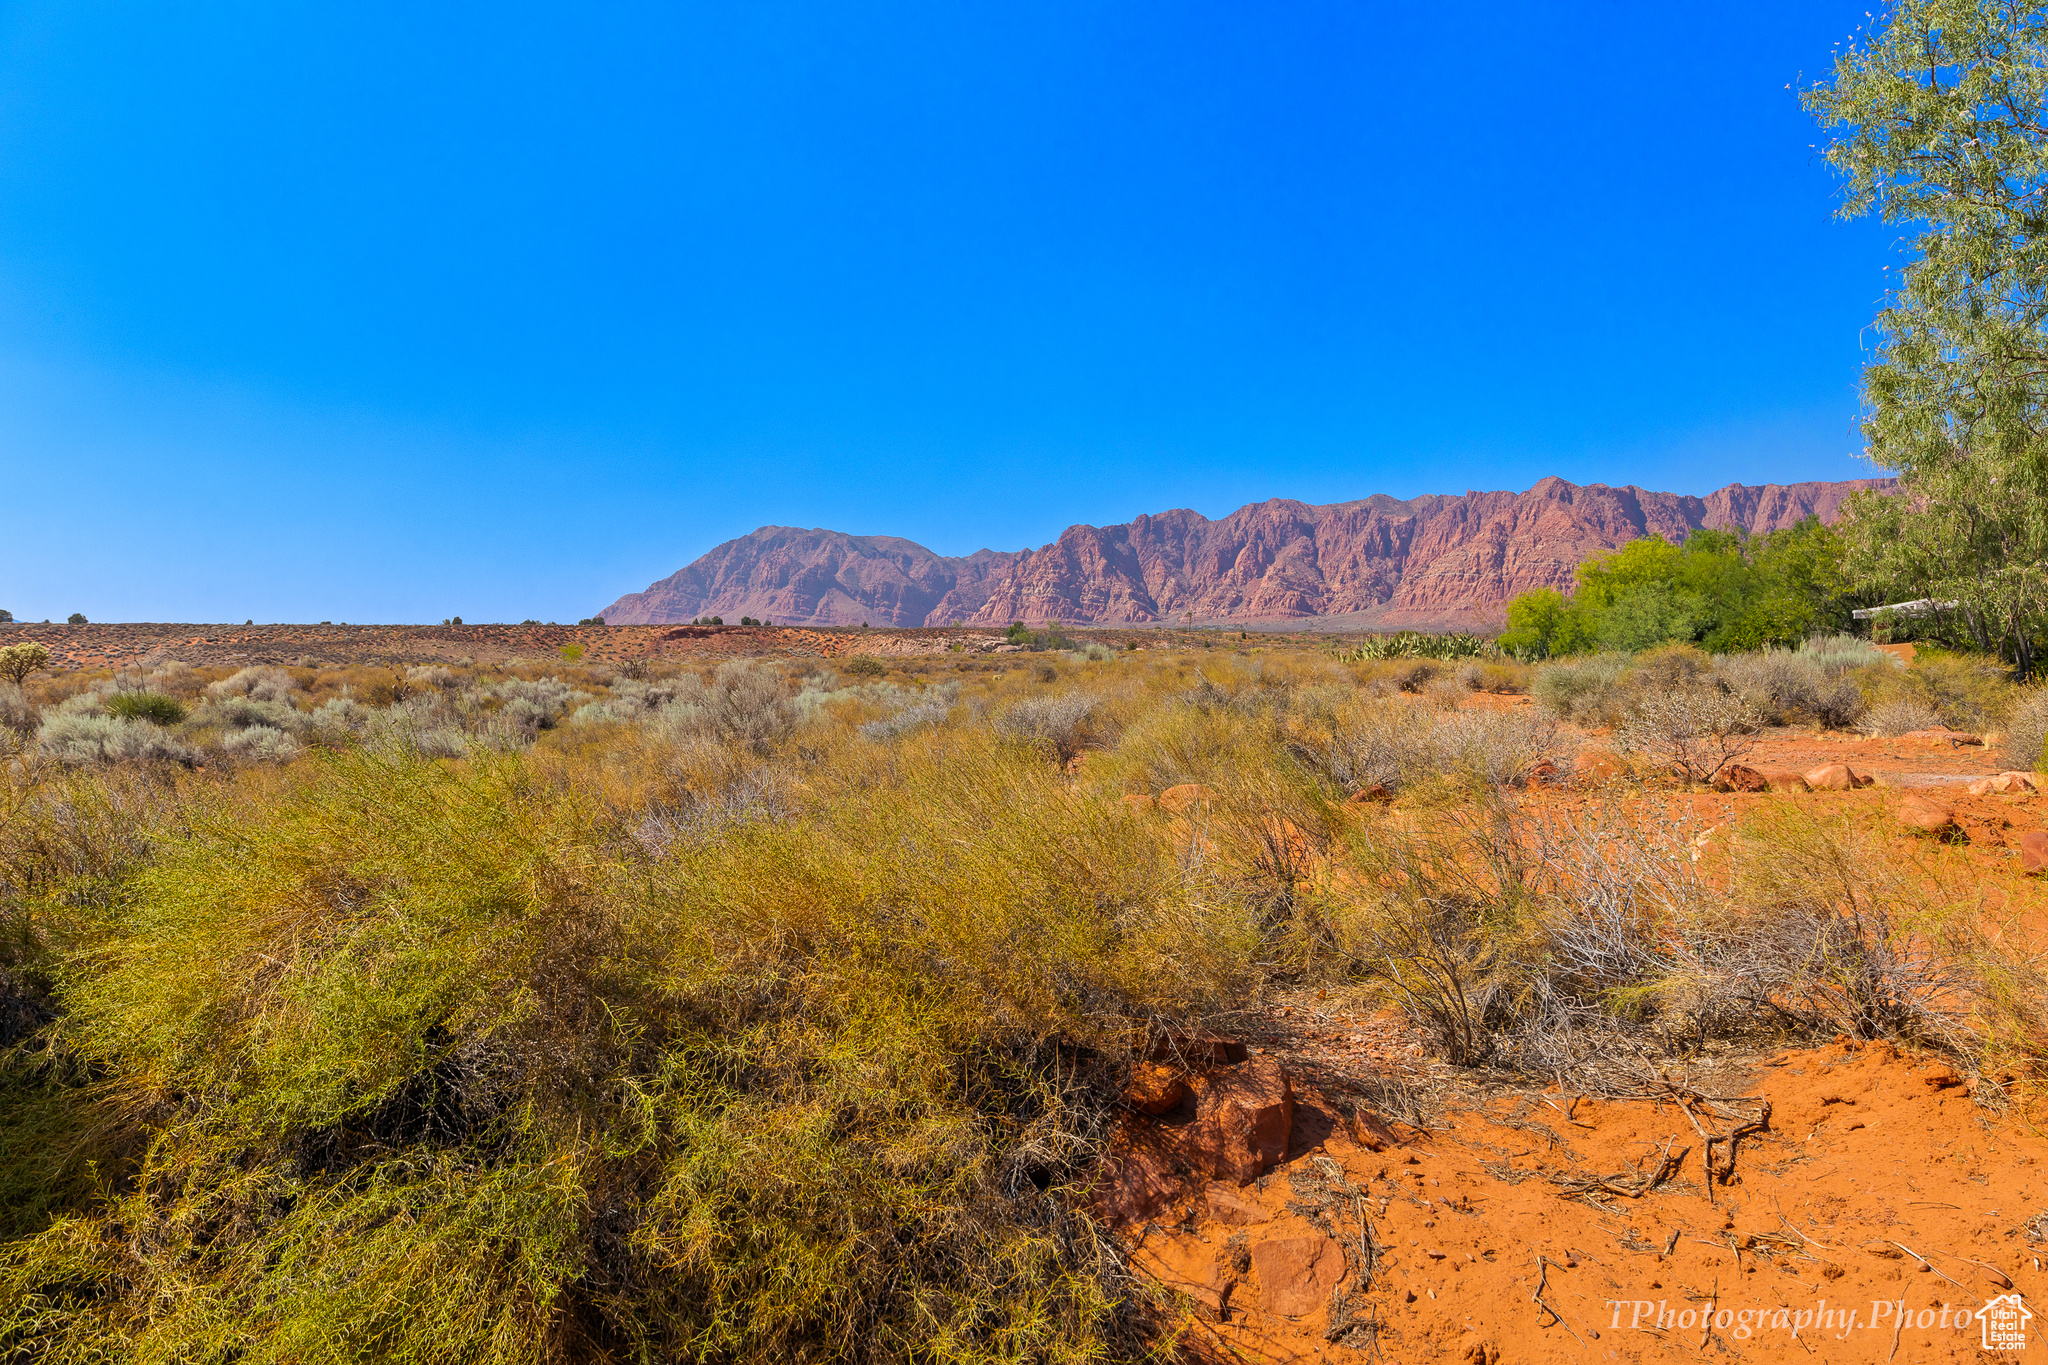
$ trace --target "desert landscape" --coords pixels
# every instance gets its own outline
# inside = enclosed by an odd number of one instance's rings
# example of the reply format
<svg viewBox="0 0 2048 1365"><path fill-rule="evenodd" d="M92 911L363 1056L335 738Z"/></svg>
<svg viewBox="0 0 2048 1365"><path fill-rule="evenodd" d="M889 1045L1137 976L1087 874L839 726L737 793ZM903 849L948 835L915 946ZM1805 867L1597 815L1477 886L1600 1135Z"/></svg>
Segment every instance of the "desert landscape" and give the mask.
<svg viewBox="0 0 2048 1365"><path fill-rule="evenodd" d="M0 990L11 1063L0 1338L47 1360L184 1349L223 1315L276 1342L352 1323L390 1357L439 1354L450 1332L571 1358L614 1359L631 1331L693 1353L790 1354L838 1321L888 1336L923 1331L919 1294L962 1284L995 1340L1220 1361L1976 1359L1986 1303L2048 1290L2041 986L2048 810L2039 760L2048 707L1997 668L1931 648L1837 639L1799 650L1713 657L1688 645L1532 665L1484 650L1445 660L1290 633L1129 630L1061 638L965 629L20 626L0 646L63 641L13 692L0 877L18 933ZM711 1091L662 1079L704 1047L734 1050ZM1742 713L1733 727L1650 717L1673 694ZM505 1277L496 1250L558 1238L557 1266ZM251 1320L252 1269L299 1266ZM289 1076L288 1108L240 1117ZM490 1212L465 1202L475 1181L503 1184Z"/></svg>
<svg viewBox="0 0 2048 1365"><path fill-rule="evenodd" d="M0 450L0 1365L1967 1365L2048 1360L2048 0L1715 5L674 5L10 6L0 16Z"/></svg>

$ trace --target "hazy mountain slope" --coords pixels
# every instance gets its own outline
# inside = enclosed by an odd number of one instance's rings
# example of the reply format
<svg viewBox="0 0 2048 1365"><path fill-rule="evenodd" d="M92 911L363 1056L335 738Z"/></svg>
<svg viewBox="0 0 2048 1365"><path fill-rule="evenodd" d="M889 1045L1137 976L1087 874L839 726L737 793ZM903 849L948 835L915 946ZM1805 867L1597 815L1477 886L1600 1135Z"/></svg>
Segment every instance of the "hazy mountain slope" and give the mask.
<svg viewBox="0 0 2048 1365"><path fill-rule="evenodd" d="M1283 499L1248 505L1217 522L1183 508L1108 527L1074 526L1041 550L945 558L905 539L769 526L724 544L645 591L624 596L601 614L619 625L684 621L712 613L736 622L742 614L792 624L940 625L956 620L995 624L1054 619L1077 624L1179 620L1263 622L1339 616L1356 625L1457 627L1494 624L1509 597L1538 586L1566 587L1582 559L1652 531L1676 540L1701 527L1743 526L1756 533L1779 529L1812 514L1832 522L1848 493L1884 480L1725 487L1703 498L1627 487L1579 486L1551 477L1525 492L1472 492L1399 501L1384 495L1321 507Z"/></svg>

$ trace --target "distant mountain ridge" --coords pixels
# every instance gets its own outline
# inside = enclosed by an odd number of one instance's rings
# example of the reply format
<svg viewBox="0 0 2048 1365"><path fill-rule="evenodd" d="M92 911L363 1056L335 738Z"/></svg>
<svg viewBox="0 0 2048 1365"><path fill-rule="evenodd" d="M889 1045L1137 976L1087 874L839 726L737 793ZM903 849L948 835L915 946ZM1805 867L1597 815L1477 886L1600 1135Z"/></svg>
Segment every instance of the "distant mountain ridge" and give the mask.
<svg viewBox="0 0 2048 1365"><path fill-rule="evenodd" d="M671 576L618 600L600 614L612 624L660 624L715 614L735 622L744 614L784 624L908 626L1058 621L1074 624L1222 623L1276 625L1322 618L1349 628L1481 629L1499 624L1508 599L1536 587L1569 588L1577 563L1644 534L1658 533L1675 540L1701 528L1783 529L1812 514L1832 523L1850 492L1891 484L1883 479L1724 487L1703 498L1636 488L1573 484L1552 476L1525 492L1474 492L1399 500L1383 495L1320 507L1282 498L1246 506L1217 521L1182 508L1107 527L1075 525L1042 549L945 557L903 538L770 526L722 544Z"/></svg>

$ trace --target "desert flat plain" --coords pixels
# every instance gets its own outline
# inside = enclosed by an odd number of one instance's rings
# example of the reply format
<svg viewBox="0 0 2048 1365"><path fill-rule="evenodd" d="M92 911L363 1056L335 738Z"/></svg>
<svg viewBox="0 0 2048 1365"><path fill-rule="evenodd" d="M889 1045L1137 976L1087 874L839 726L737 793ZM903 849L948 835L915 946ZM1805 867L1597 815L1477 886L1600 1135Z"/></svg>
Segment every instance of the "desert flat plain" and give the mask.
<svg viewBox="0 0 2048 1365"><path fill-rule="evenodd" d="M875 763L1001 764L996 811L1060 807L1080 840L1158 849L1183 883L1251 907L1282 957L1230 997L1153 1016L1116 1056L1096 1041L1071 1055L1116 1086L1085 1153L1047 1177L1046 1197L1105 1232L1103 1278L1155 1345L1192 1360L1308 1361L1966 1360L1980 1358L1978 1310L2005 1294L2048 1295L2048 1137L2029 1042L1980 1036L2039 1017L2024 999L1996 1018L1936 961L1953 937L2024 964L2048 947L2048 780L2021 771L1998 734L1937 725L1885 734L1785 717L1734 737L1708 780L1682 780L1613 724L1558 712L1522 664L1356 658L1347 641L1232 631L1082 630L1057 651L977 628L8 625L0 646L33 639L53 653L25 689L55 735L66 709L146 686L180 698L183 744L161 781L250 783L265 799L354 745L399 765L425 760L460 785L510 752L548 773L573 770L653 762L674 787L616 835L651 862L806 818L802 782L832 761L887 785ZM1598 1045L1556 1037L1455 1055L1452 1019L1411 979L1381 975L1344 915L1374 888L1424 877L1435 887L1403 913L1522 881L1626 919L1739 904L1716 933L1803 896L1867 917L1910 1001L1888 1003L1852 981L1783 979L1714 1005L1685 1005L1692 978L1733 969L1675 958L1633 1005L1603 999ZM732 700L788 717L710 758L701 711ZM414 716L396 729L320 729L371 697ZM1719 664L1681 649L1649 662L1701 686ZM1911 671L1911 648L1862 648L1864 669ZM470 744L419 738L427 725L469 726ZM1563 989L1533 965L1512 989ZM29 748L14 773L58 781ZM1518 1029L1506 1000L1480 1030ZM280 739L236 746L232 736L268 726ZM986 726L1012 746L976 758ZM1490 858L1519 868L1461 883ZM772 778L786 734L795 778ZM1373 746L1405 734L1396 759Z"/></svg>

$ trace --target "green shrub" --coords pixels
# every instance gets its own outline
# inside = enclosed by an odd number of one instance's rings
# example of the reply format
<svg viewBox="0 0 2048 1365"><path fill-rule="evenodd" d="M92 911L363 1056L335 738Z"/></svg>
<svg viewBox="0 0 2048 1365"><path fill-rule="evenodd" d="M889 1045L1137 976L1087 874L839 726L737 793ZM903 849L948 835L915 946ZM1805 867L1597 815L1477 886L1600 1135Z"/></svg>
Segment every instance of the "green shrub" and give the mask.
<svg viewBox="0 0 2048 1365"><path fill-rule="evenodd" d="M1185 1020L1243 997L1259 938L1250 913L1181 871L1172 841L1105 805L1076 802L1053 767L972 730L902 754L886 786L844 791L795 821L753 820L653 857L616 824L608 800L544 780L526 759L480 759L464 774L351 752L294 764L274 802L226 794L150 831L155 854L113 901L67 912L60 1006L72 1075L18 1051L1 1059L0 1153L40 1153L1 1172L0 1358L42 1360L317 1360L544 1362L584 1356L595 1339L616 1359L1075 1361L1133 1352L1111 1265L1075 1208L1084 1165L1116 1110L1120 1062L1152 1021Z"/></svg>
<svg viewBox="0 0 2048 1365"><path fill-rule="evenodd" d="M105 700L105 710L113 716L147 721L158 726L174 725L186 719L186 709L174 698L161 693L149 691L115 692Z"/></svg>
<svg viewBox="0 0 2048 1365"><path fill-rule="evenodd" d="M857 677L868 678L876 678L882 676L887 670L881 661L871 656L857 655L849 659L846 665L847 672Z"/></svg>
<svg viewBox="0 0 2048 1365"><path fill-rule="evenodd" d="M88 623L87 617L82 613L73 612L67 619L67 623L71 625L82 625Z"/></svg>

